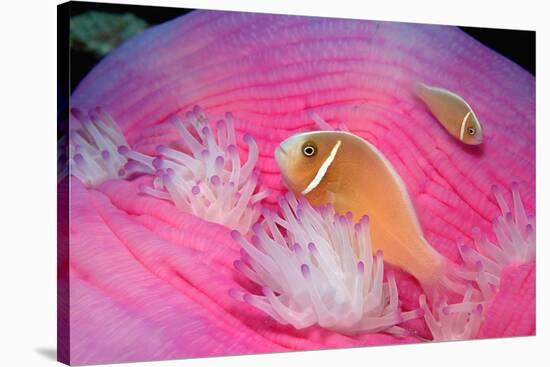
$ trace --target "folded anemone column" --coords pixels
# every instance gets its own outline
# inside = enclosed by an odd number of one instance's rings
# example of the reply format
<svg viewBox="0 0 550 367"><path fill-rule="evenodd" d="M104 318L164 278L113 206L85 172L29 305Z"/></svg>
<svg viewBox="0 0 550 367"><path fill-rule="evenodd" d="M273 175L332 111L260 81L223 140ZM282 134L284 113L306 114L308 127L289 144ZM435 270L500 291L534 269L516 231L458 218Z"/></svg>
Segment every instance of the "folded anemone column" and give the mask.
<svg viewBox="0 0 550 367"><path fill-rule="evenodd" d="M170 119L200 104L211 121L223 119L227 111L235 116L235 147L243 163L252 148L246 135L253 136L258 146L257 177L271 192L264 205L274 208L278 197L285 191L272 154L280 142L297 132L318 129L311 116L319 115L331 126L342 126L373 144L391 162L407 187L429 244L451 261L462 262L457 242L471 248L478 233L497 244L491 222L502 214L490 188L495 184L503 188L502 198L512 204L511 183L516 182L526 214L535 216L535 77L453 27L241 13L197 11L152 28L113 51L82 81L72 96L72 107L91 112L91 124L79 128L93 132L95 111L109 111L132 152L167 161L167 150L157 151L159 145L179 150L182 138ZM83 164L89 154L95 164L111 170L105 177L79 175L74 169L71 181L70 275L71 305L71 362L77 364L263 352L411 342L421 339L377 333L344 334L314 325L299 331L230 296L229 289L248 289L258 295L262 291L236 271L232 263L239 258L240 245L231 239L231 228L194 216L160 195L143 195L143 187L161 188L151 172L127 177L105 162L120 151L108 149L108 156L92 143L78 159ZM476 324L481 313L480 337L534 334L534 260L500 268L500 286L484 306L467 309ZM465 146L448 133L413 93L418 81L454 91L467 100L484 128L484 140L480 146ZM420 290L416 281L406 274L395 274L402 309L417 310ZM412 330L424 339L438 339L421 320L410 320ZM451 317L458 309L450 304L441 305ZM459 331L471 337L470 329Z"/></svg>

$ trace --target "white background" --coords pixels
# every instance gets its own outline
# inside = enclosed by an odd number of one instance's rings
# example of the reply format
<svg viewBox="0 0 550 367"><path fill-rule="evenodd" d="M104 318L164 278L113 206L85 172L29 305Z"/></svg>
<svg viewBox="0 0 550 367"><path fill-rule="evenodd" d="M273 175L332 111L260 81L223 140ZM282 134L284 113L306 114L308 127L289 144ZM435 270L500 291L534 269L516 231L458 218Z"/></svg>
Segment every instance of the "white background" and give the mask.
<svg viewBox="0 0 550 367"><path fill-rule="evenodd" d="M56 0L20 1L2 1L0 29L0 83L2 94L0 100L0 272L0 366L55 366L56 327L56 125ZM130 2L136 4L149 4L181 7L257 11L264 12L403 21L537 30L537 230L538 253L537 280L537 337L447 343L277 354L239 357L230 357L118 365L123 366L279 366L328 365L355 366L392 366L398 363L427 366L514 366L547 365L550 347L548 317L548 254L543 248L550 239L544 223L549 217L549 184L548 163L549 147L549 48L550 44L548 11L544 1L496 1L466 0L444 1L342 0L321 2L312 0L256 1L235 0L169 1L150 0Z"/></svg>

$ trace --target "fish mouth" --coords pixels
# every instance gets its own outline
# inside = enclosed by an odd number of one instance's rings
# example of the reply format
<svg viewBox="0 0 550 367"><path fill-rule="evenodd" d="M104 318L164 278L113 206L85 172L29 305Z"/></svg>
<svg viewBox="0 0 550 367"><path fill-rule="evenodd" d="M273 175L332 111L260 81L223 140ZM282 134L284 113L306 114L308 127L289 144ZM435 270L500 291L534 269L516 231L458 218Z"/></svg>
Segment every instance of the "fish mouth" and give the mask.
<svg viewBox="0 0 550 367"><path fill-rule="evenodd" d="M295 141L295 137L291 137L281 142L275 150L275 157L280 168L281 167L282 168L281 164L285 162L278 160L283 158L287 156L290 148L294 141ZM286 150L285 148L286 145Z"/></svg>
<svg viewBox="0 0 550 367"><path fill-rule="evenodd" d="M278 167L284 182L288 183L287 171L286 170L288 158L288 153L281 144L275 150L274 158Z"/></svg>

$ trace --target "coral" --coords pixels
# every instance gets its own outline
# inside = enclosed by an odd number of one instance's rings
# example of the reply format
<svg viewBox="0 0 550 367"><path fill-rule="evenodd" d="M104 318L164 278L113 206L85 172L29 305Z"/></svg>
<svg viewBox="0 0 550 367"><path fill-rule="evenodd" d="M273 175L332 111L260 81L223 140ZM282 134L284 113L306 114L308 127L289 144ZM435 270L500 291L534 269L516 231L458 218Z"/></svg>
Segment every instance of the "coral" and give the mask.
<svg viewBox="0 0 550 367"><path fill-rule="evenodd" d="M104 12L90 11L85 13L72 17L70 23L70 39L71 47L78 50L83 50L94 53L98 57L104 56L110 51L125 40L130 38L147 28L148 24L143 20L130 13L120 14L112 14Z"/></svg>

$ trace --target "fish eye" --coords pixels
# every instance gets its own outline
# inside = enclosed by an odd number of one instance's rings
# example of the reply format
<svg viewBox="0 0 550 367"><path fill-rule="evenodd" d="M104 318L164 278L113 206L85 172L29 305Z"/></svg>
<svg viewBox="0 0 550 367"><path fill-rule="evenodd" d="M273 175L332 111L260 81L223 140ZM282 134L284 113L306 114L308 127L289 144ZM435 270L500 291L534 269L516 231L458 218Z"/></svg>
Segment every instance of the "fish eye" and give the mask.
<svg viewBox="0 0 550 367"><path fill-rule="evenodd" d="M475 127L469 127L468 130L468 134L472 136L476 133L476 131Z"/></svg>
<svg viewBox="0 0 550 367"><path fill-rule="evenodd" d="M316 146L312 143L306 143L302 148L302 150L303 154L307 157L311 157L315 155L317 151L317 150Z"/></svg>

